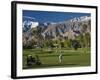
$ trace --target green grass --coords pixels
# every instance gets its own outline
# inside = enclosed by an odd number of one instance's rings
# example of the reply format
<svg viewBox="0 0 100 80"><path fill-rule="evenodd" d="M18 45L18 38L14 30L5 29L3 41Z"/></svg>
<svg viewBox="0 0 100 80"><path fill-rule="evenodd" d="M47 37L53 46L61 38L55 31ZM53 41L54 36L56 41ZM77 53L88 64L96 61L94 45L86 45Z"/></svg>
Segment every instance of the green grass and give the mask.
<svg viewBox="0 0 100 80"><path fill-rule="evenodd" d="M32 69L36 68L34 69L39 68L45 68L60 67L75 67L86 66L90 66L91 65L90 62L91 64L90 59L90 50L85 48L81 48L77 50L70 49L68 50L64 48L62 49L49 49L46 48L42 49L24 49L23 52L23 68L26 69L32 68ZM28 55L31 54L34 58L36 54L38 55L40 60L42 63L42 65L33 65L32 67L28 67L26 64L26 60L27 56ZM62 63L59 63L59 57L60 51L63 51L63 56Z"/></svg>

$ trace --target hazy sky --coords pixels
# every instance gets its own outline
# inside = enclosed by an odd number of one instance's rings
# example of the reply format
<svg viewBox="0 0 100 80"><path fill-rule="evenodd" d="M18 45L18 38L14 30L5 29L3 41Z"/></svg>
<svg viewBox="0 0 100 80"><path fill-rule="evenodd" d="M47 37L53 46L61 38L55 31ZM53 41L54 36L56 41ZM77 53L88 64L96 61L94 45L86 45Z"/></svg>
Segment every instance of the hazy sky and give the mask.
<svg viewBox="0 0 100 80"><path fill-rule="evenodd" d="M66 12L54 12L48 11L50 12L46 11L41 11L27 10L23 10L23 20L28 19L29 19L41 22L41 23L48 22L59 22L63 21L77 17L85 16L89 16L92 14L86 13L80 13Z"/></svg>

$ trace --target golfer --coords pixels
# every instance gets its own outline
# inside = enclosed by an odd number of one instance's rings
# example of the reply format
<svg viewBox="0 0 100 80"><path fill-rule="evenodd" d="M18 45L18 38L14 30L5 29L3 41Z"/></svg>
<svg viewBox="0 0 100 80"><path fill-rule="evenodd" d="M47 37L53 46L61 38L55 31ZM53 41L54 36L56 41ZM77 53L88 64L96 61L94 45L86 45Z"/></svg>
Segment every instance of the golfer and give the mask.
<svg viewBox="0 0 100 80"><path fill-rule="evenodd" d="M63 58L62 55L62 53L60 53L59 58L59 62L61 63Z"/></svg>

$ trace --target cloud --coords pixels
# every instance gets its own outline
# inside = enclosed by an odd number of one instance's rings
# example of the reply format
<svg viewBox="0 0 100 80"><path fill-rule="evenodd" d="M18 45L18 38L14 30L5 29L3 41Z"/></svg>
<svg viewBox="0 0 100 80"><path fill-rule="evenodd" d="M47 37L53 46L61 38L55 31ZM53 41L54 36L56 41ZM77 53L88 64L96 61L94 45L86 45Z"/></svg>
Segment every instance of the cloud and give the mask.
<svg viewBox="0 0 100 80"><path fill-rule="evenodd" d="M34 21L35 18L27 16L22 16L25 18L33 19Z"/></svg>

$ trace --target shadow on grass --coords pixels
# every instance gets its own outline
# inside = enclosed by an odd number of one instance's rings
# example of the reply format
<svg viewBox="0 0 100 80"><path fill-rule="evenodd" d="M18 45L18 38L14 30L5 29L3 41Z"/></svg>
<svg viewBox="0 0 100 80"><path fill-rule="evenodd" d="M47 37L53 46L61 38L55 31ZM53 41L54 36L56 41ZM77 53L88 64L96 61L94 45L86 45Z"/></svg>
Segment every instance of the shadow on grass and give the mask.
<svg viewBox="0 0 100 80"><path fill-rule="evenodd" d="M43 68L56 68L61 67L59 68L63 67L67 66L65 67L76 66L80 64L76 64L68 63L66 64L61 64L49 65L39 65L27 66L23 67L23 69L30 69Z"/></svg>

